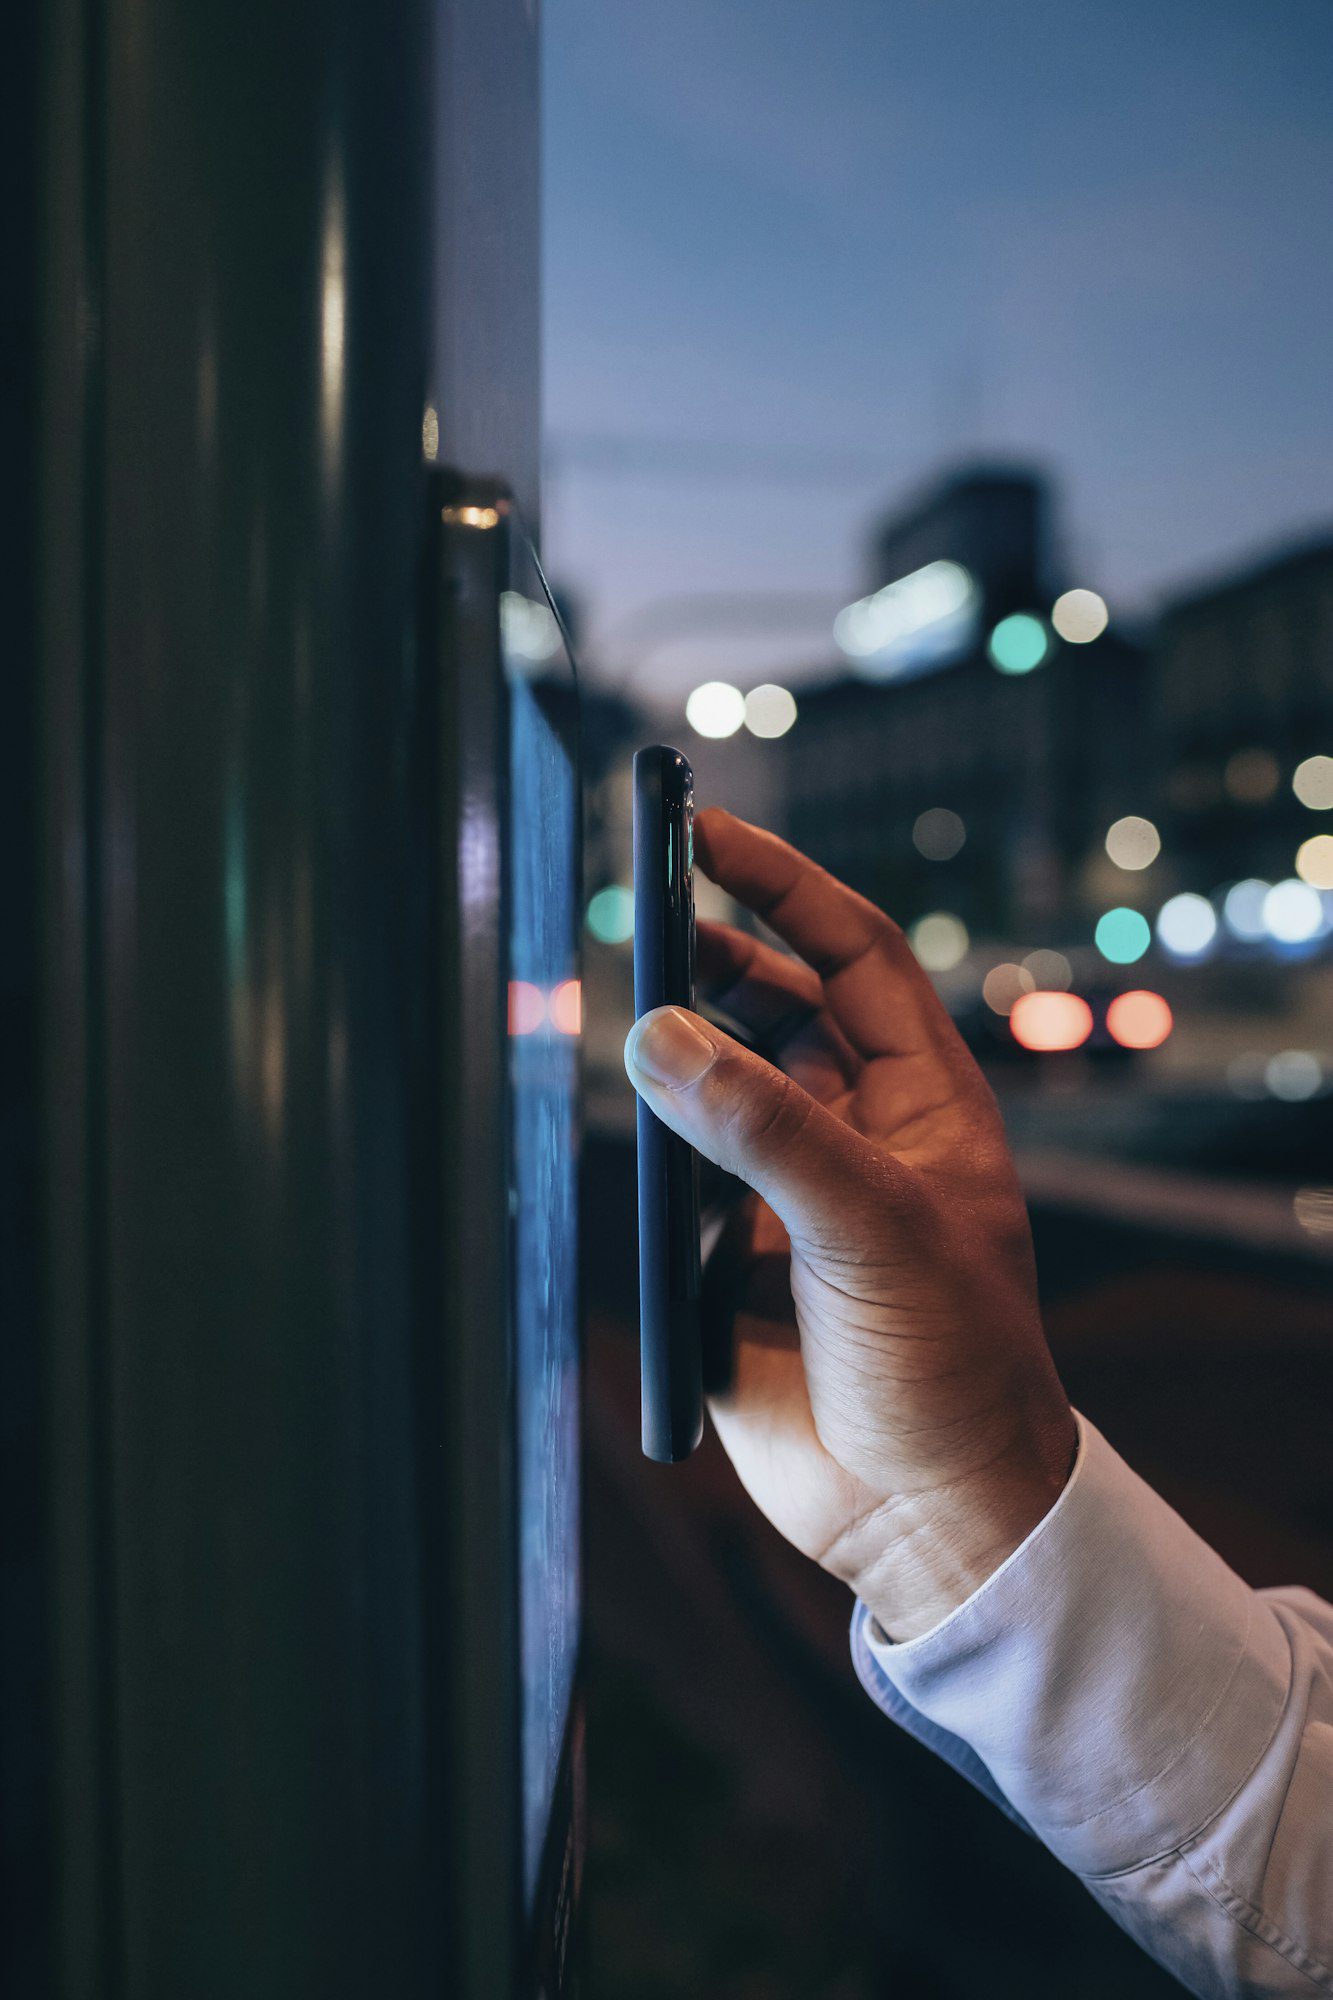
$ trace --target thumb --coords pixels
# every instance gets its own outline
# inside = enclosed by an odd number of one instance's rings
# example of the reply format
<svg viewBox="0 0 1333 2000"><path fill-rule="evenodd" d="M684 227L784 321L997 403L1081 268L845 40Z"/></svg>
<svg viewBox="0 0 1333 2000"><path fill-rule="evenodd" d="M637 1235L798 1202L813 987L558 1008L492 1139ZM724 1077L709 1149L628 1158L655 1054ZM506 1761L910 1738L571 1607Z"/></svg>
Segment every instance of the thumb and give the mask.
<svg viewBox="0 0 1333 2000"><path fill-rule="evenodd" d="M862 1233L870 1210L881 1207L902 1171L784 1073L696 1015L678 1007L660 1007L638 1019L625 1045L625 1067L636 1090L659 1118L700 1153L753 1187L779 1216L794 1240L827 1242Z"/></svg>

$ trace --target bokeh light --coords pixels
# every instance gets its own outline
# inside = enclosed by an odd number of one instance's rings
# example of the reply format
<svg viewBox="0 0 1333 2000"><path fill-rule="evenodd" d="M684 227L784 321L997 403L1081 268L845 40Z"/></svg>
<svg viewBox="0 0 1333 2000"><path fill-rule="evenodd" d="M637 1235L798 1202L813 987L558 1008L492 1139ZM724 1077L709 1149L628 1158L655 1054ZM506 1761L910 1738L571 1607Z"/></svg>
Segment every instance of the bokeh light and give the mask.
<svg viewBox="0 0 1333 2000"><path fill-rule="evenodd" d="M1064 593L1056 600L1051 613L1051 623L1059 637L1071 644L1089 643L1099 637L1106 629L1109 619L1108 607L1099 594L1089 589L1077 588Z"/></svg>
<svg viewBox="0 0 1333 2000"><path fill-rule="evenodd" d="M1313 1186L1298 1188L1293 1197L1293 1214L1298 1224L1310 1233L1316 1235L1333 1235L1333 1186Z"/></svg>
<svg viewBox="0 0 1333 2000"><path fill-rule="evenodd" d="M716 681L702 684L692 691L686 702L686 720L699 735L716 740L728 738L739 730L745 718L745 701L739 689L728 683Z"/></svg>
<svg viewBox="0 0 1333 2000"><path fill-rule="evenodd" d="M958 965L966 955L970 944L969 933L960 918L948 912L934 912L920 918L910 929L909 938L916 956L924 968L933 972L949 971Z"/></svg>
<svg viewBox="0 0 1333 2000"><path fill-rule="evenodd" d="M1105 836L1105 849L1112 862L1124 870L1135 871L1148 867L1157 857L1161 849L1160 834L1151 820L1135 815L1127 815L1114 822Z"/></svg>
<svg viewBox="0 0 1333 2000"><path fill-rule="evenodd" d="M605 944L624 944L632 938L634 929L634 899L632 891L623 885L613 884L598 890L589 900L586 915L587 928L593 937Z"/></svg>
<svg viewBox="0 0 1333 2000"><path fill-rule="evenodd" d="M912 834L913 843L924 858L936 861L947 861L958 854L966 841L966 827L960 816L947 808L938 807L922 812L915 821Z"/></svg>
<svg viewBox="0 0 1333 2000"><path fill-rule="evenodd" d="M1000 672L1011 675L1022 675L1038 667L1046 657L1049 647L1048 633L1043 621L1034 615L1026 613L1015 613L999 621L990 634L987 647L991 661Z"/></svg>
<svg viewBox="0 0 1333 2000"><path fill-rule="evenodd" d="M1035 992L1021 996L1015 1003L1009 1016L1010 1029L1016 1041L1029 1050L1048 1052L1074 1050L1087 1040L1093 1028L1092 1012L1086 1001L1073 993Z"/></svg>
<svg viewBox="0 0 1333 2000"><path fill-rule="evenodd" d="M569 978L559 983L552 991L549 1004L549 1014L552 1024L558 1032L571 1036L579 1036L582 1025L582 1004L581 983L578 978Z"/></svg>
<svg viewBox="0 0 1333 2000"><path fill-rule="evenodd" d="M1324 915L1322 901L1316 889L1296 878L1289 878L1271 887L1265 897L1263 907L1264 926L1268 935L1277 942L1293 944L1306 942L1314 938L1323 927Z"/></svg>
<svg viewBox="0 0 1333 2000"><path fill-rule="evenodd" d="M511 1036L525 1036L536 1032L546 1018L546 1001L542 989L530 982L515 979L508 984L508 1031Z"/></svg>
<svg viewBox="0 0 1333 2000"><path fill-rule="evenodd" d="M500 623L502 642L507 656L530 667L540 666L553 657L561 645L561 635L558 623L549 606L510 589L500 595Z"/></svg>
<svg viewBox="0 0 1333 2000"><path fill-rule="evenodd" d="M1296 855L1295 865L1298 878L1316 889L1333 889L1333 835L1323 834L1311 837L1302 843Z"/></svg>
<svg viewBox="0 0 1333 2000"><path fill-rule="evenodd" d="M1057 991L1066 990L1072 982L1072 969L1069 959L1061 952L1052 949L1040 948L1025 956L1021 964L1031 975L1037 989Z"/></svg>
<svg viewBox="0 0 1333 2000"><path fill-rule="evenodd" d="M1238 803L1253 805L1265 803L1277 792L1280 781L1279 765L1272 752L1262 747L1250 747L1237 752L1228 759L1223 772L1224 787L1229 796Z"/></svg>
<svg viewBox="0 0 1333 2000"><path fill-rule="evenodd" d="M1147 920L1138 912L1123 905L1105 912L1096 924L1095 943L1102 956L1112 963L1123 964L1133 963L1143 956L1151 941L1151 932Z"/></svg>
<svg viewBox="0 0 1333 2000"><path fill-rule="evenodd" d="M1306 1101L1318 1094L1323 1085L1324 1067L1320 1057L1309 1050L1284 1050L1273 1056L1266 1065L1265 1080L1269 1092L1279 1099L1290 1102Z"/></svg>
<svg viewBox="0 0 1333 2000"><path fill-rule="evenodd" d="M1157 934L1160 942L1169 952L1182 957L1195 957L1206 951L1213 941L1217 931L1217 917L1209 898L1190 892L1184 892L1171 898L1162 906L1157 919Z"/></svg>
<svg viewBox="0 0 1333 2000"><path fill-rule="evenodd" d="M1232 934L1243 941L1254 942L1265 937L1264 903L1272 885L1264 879L1247 878L1236 883L1228 890L1224 900L1223 911L1225 921Z"/></svg>
<svg viewBox="0 0 1333 2000"><path fill-rule="evenodd" d="M894 579L872 594L841 609L833 623L834 640L847 658L874 678L889 675L915 658L928 657L960 641L974 614L978 593L975 581L964 567L946 559L936 559L910 574Z"/></svg>
<svg viewBox="0 0 1333 2000"><path fill-rule="evenodd" d="M1170 1007L1163 996L1149 990L1137 990L1118 995L1109 1004L1106 1019L1107 1030L1115 1041L1126 1048L1136 1050L1150 1050L1163 1044L1172 1031L1173 1019Z"/></svg>
<svg viewBox="0 0 1333 2000"><path fill-rule="evenodd" d="M983 980L982 993L985 1004L996 1014L1008 1016L1019 999L1035 990L1036 982L1030 971L1018 963L1004 962L993 967Z"/></svg>
<svg viewBox="0 0 1333 2000"><path fill-rule="evenodd" d="M789 691L777 684L765 683L753 689L744 699L744 722L749 731L758 738L769 740L781 737L793 726L797 715L797 704Z"/></svg>
<svg viewBox="0 0 1333 2000"><path fill-rule="evenodd" d="M1297 766L1292 779L1292 789L1300 803L1312 810L1333 810L1333 756L1320 754L1306 758Z"/></svg>

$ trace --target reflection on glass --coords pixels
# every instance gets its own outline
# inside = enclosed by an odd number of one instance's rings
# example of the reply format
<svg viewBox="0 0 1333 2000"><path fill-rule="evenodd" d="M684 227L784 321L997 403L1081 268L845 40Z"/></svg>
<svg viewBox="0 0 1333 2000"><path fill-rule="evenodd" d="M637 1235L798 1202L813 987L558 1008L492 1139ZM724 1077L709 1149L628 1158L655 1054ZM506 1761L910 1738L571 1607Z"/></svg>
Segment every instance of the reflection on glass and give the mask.
<svg viewBox="0 0 1333 2000"><path fill-rule="evenodd" d="M576 844L577 811L572 669L563 651L558 624L533 576L526 591L507 593L502 627L510 702L510 1006L512 1271L517 1396L524 1849L526 1890L530 1899L537 1879L569 1715L579 1609L578 1294L577 1263L577 1068L581 1005L576 946L581 926ZM549 664L534 672L538 647Z"/></svg>
<svg viewBox="0 0 1333 2000"><path fill-rule="evenodd" d="M320 311L321 377L320 424L326 475L336 475L341 454L344 401L346 317L346 259L344 202L341 170L336 162L330 171L323 226Z"/></svg>

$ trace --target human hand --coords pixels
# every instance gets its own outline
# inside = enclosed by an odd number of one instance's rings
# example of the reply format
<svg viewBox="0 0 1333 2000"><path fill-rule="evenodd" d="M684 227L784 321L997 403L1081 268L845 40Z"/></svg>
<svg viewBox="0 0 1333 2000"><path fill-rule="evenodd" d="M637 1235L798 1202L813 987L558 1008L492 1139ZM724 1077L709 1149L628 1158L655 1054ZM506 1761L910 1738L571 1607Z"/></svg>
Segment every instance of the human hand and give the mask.
<svg viewBox="0 0 1333 2000"><path fill-rule="evenodd" d="M710 1414L743 1483L770 1520L795 1546L852 1586L895 1640L919 1636L958 1605L1016 1548L1057 1499L1073 1464L1077 1429L1041 1330L1028 1220L992 1095L900 930L876 908L774 836L713 808L695 819L695 860L800 955L794 959L728 926L699 924L700 981L737 1022L761 1034L786 1023L780 1070L686 1009L660 1008L634 1025L625 1047L629 1078L664 1123L752 1190L732 1228L740 1234L732 1379Z"/></svg>

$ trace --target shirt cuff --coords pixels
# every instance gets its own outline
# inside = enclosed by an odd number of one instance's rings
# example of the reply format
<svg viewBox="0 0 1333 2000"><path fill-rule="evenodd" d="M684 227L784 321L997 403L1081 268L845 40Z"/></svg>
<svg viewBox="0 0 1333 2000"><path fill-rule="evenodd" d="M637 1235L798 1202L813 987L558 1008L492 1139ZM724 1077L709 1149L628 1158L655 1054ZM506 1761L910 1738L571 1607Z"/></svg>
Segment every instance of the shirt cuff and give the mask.
<svg viewBox="0 0 1333 2000"><path fill-rule="evenodd" d="M861 1609L858 1636L887 1682L929 1723L967 1744L1015 1810L1065 1863L1086 1876L1137 1866L1184 1843L1221 1810L1248 1777L1278 1728L1292 1675L1288 1639L1276 1614L1118 1455L1082 1416L1076 1468L1058 1501L1022 1544L978 1590L929 1633L894 1645Z"/></svg>

